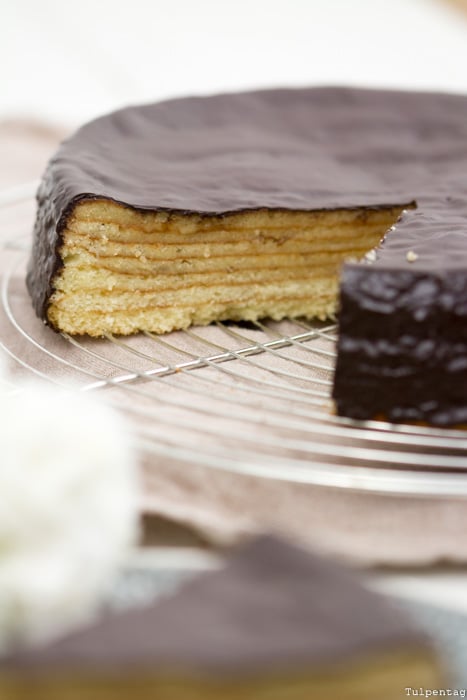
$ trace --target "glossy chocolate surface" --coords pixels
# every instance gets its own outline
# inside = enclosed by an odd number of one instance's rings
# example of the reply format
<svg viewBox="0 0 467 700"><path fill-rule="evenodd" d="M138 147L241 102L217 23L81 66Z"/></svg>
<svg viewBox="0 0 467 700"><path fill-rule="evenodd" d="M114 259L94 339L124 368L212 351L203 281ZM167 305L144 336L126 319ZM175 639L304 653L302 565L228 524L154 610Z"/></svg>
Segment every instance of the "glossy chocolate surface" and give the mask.
<svg viewBox="0 0 467 700"><path fill-rule="evenodd" d="M44 315L53 275L59 263L57 248L66 218L75 203L84 198L108 198L136 208L207 214L222 214L257 208L307 210L406 204L414 200L428 215L421 232L416 223L407 225L402 242L397 234L389 237L380 261L391 266L408 266L404 256L408 246L424 249L417 266L436 270L461 263L467 206L467 97L337 88L290 89L175 100L153 105L124 109L87 124L61 146L49 165L38 193L39 206L35 246L29 272L29 287L39 315ZM463 241L447 236L440 243L439 226L448 233L455 229Z"/></svg>
<svg viewBox="0 0 467 700"><path fill-rule="evenodd" d="M30 673L59 671L64 669L114 671L123 673L133 668L182 673L234 673L237 679L239 674L273 673L322 669L322 662L349 662L360 657L372 659L381 650L386 651L418 648L426 644L426 640L407 623L405 616L379 596L364 589L350 572L328 561L307 553L272 537L262 537L242 548L223 569L205 574L187 584L176 594L149 607L107 618L94 626L75 633L45 648L21 653L0 663L0 672Z"/></svg>

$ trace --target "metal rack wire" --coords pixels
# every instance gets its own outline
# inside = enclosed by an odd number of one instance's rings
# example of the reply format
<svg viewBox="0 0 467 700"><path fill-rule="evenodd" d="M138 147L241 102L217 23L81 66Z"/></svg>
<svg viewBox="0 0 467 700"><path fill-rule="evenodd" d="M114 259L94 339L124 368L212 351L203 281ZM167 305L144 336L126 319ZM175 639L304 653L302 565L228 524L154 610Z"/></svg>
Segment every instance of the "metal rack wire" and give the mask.
<svg viewBox="0 0 467 700"><path fill-rule="evenodd" d="M126 338L109 335L102 339L75 338L46 329L33 314L24 281L35 182L0 194L0 348L11 358L19 373L33 374L63 386L100 393L133 420L139 446L146 454L232 472L326 486L404 494L452 496L467 493L467 440L465 432L407 425L391 425L382 421L356 422L335 416L330 399L337 330L335 324L314 323L304 320L267 321L243 324L220 323L159 336L148 332Z"/></svg>

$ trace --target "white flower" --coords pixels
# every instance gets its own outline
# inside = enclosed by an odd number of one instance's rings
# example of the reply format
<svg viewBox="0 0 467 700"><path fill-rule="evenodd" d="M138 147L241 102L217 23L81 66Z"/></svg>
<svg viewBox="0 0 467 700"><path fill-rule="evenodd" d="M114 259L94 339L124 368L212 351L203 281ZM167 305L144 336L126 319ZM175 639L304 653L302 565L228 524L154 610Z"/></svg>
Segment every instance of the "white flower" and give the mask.
<svg viewBox="0 0 467 700"><path fill-rule="evenodd" d="M92 396L59 390L51 385L35 383L25 386L15 395L0 393L0 652L17 645L45 640L85 620L100 600L128 549L135 542L138 532L138 492L135 473L135 461L124 421L115 412Z"/></svg>

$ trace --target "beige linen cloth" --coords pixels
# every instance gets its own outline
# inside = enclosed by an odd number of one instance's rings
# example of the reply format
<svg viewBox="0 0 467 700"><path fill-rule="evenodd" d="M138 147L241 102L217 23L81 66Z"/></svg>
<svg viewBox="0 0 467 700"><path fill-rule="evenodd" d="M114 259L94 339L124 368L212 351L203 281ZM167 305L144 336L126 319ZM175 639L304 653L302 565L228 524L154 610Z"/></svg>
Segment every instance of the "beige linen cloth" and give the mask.
<svg viewBox="0 0 467 700"><path fill-rule="evenodd" d="M193 373L182 373L135 385L132 393L117 387L102 390L117 406L127 409L142 435L171 448L166 454L142 455L145 512L183 524L198 533L206 541L215 545L227 544L257 531L270 530L283 533L300 542L358 564L422 565L440 561L465 562L467 558L467 500L460 498L414 498L341 490L237 474L205 466L202 457L206 440L220 458L234 455L240 464L245 444L253 453L256 446L265 464L287 454L303 459L299 438L307 439L306 426L303 422L291 431L285 426L268 423L270 396L258 396L252 404L246 405L240 422L237 400L246 398L237 381L213 367L205 367ZM102 341L82 340L80 349L66 346L66 359L83 367L79 382L91 385L97 376L120 376L123 367L138 371L186 360L198 342L200 356L214 353L206 343L226 342L216 327L196 331L203 340L190 340L183 334L175 334L169 339L177 351L149 339L127 339L125 348ZM63 341L34 318L24 288L24 264L17 264L18 251L2 249L0 273L10 275L8 286L9 315L3 305L0 314L0 341L9 351L34 368L61 381L74 377L74 371L50 355L44 355L12 325L11 316L37 343L64 357ZM62 133L30 122L0 123L0 184L3 189L37 178ZM26 245L33 214L31 202L24 206L0 211L1 241L18 233L18 245ZM269 354L240 365L235 369L250 379L259 373L280 383L284 380L270 372L282 369L282 359ZM290 394L290 381L284 395L277 389L285 417ZM304 375L291 382L299 392L309 386ZM288 349L293 357L300 358L300 348ZM17 363L11 363L18 372L26 371ZM241 330L254 341L256 333ZM231 338L233 349L243 343ZM156 354L159 365L147 361ZM180 449L184 453L180 459L175 456ZM241 441L235 438L241 429ZM193 421L193 407L198 411ZM229 399L233 410L229 416Z"/></svg>

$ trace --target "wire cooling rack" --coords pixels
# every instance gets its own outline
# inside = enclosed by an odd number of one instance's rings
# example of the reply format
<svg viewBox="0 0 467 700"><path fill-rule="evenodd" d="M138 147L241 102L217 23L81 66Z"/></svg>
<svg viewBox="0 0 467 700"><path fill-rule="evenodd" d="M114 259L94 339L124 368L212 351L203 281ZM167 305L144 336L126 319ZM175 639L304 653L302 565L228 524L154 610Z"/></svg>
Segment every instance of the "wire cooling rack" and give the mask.
<svg viewBox="0 0 467 700"><path fill-rule="evenodd" d="M108 335L100 340L51 332L34 315L25 286L25 269L30 243L35 182L0 193L0 348L9 357L15 371L12 376L32 374L74 390L97 392L131 418L139 446L149 460L154 457L243 474L325 486L399 494L452 496L467 494L467 437L465 432L407 425L392 425L381 421L357 422L335 416L330 398L337 332L335 323L313 323L303 319L234 324L220 323L159 336L148 332L126 338Z"/></svg>

